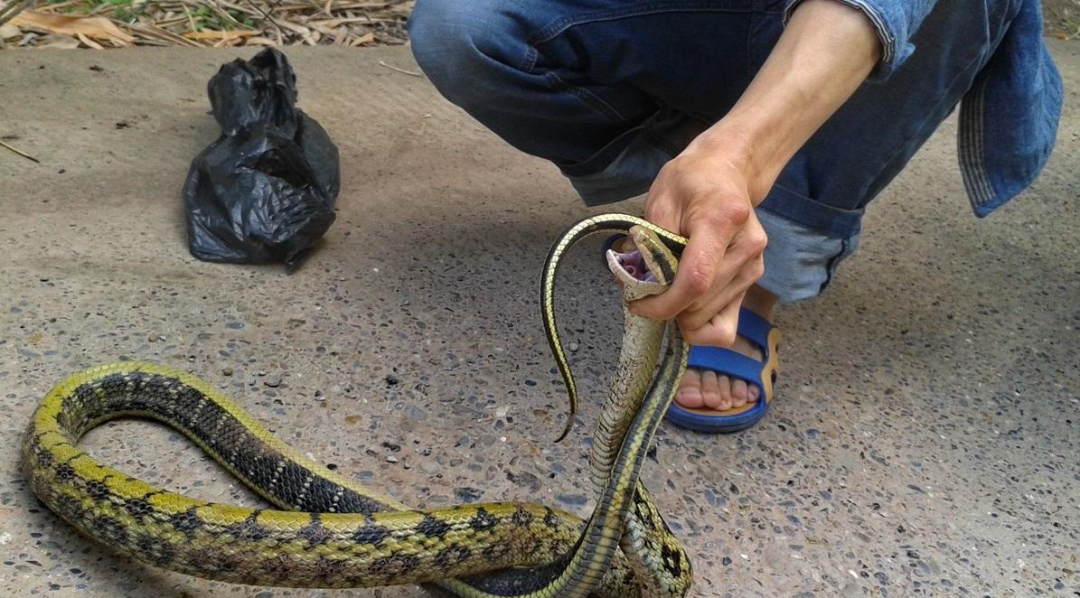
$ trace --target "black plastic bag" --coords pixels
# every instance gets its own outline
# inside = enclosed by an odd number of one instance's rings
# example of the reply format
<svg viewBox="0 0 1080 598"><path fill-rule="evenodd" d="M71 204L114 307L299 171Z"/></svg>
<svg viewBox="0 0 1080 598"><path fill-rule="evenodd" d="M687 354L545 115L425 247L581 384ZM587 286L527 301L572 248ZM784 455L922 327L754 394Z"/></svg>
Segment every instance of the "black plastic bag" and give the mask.
<svg viewBox="0 0 1080 598"><path fill-rule="evenodd" d="M297 97L296 78L285 56L271 47L248 61L238 59L221 67L207 86L214 117L223 131L221 137L195 157L183 189L187 215L189 248L194 257L205 261L241 263L284 263L288 272L298 268L335 219L334 207L340 186L339 152L324 129L295 105Z"/></svg>

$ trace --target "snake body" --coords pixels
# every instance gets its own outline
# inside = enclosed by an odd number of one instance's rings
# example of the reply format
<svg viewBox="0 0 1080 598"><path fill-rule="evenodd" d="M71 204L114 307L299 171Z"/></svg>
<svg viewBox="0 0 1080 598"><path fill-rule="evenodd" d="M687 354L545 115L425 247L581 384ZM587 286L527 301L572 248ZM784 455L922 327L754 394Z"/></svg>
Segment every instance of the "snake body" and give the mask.
<svg viewBox="0 0 1080 598"><path fill-rule="evenodd" d="M586 521L564 511L529 503L487 503L417 510L330 471L277 439L238 405L193 375L152 363L120 362L79 371L58 383L39 404L25 434L22 453L25 476L42 502L81 532L137 560L203 578L255 585L332 588L434 583L465 598L668 595L682 595L689 586L689 563L638 480L647 449L685 369L687 349L674 326L667 326L668 341L655 379L638 363L658 360L661 334L634 332L629 323L624 342L638 352L638 362L621 362L603 418L616 423L596 435L608 449L590 457L598 506ZM181 431L233 474L277 508L263 509L217 504L163 490L101 464L77 448L78 439L91 428L118 417L149 417ZM542 303L550 309L554 275L564 251L585 236L577 226L556 242L545 266ZM678 246L678 241L629 218L608 220L606 227L638 227L642 244ZM674 254L653 256L652 267L673 272ZM556 359L565 378L570 372L555 335ZM660 281L645 292L660 292L671 280L660 271ZM554 331L554 312L544 311L545 330ZM642 281L631 280L627 298ZM567 385L575 402L577 390Z"/></svg>

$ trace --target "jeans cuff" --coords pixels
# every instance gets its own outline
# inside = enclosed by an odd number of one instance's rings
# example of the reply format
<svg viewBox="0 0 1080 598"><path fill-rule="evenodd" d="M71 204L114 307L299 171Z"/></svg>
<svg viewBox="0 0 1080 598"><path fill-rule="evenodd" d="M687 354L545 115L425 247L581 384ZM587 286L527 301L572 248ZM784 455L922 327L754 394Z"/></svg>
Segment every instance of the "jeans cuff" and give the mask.
<svg viewBox="0 0 1080 598"><path fill-rule="evenodd" d="M861 220L864 213L864 209L847 209L834 207L793 191L779 184L775 184L759 207L827 237L844 238L859 234L861 227Z"/></svg>
<svg viewBox="0 0 1080 598"><path fill-rule="evenodd" d="M843 236L830 236L802 225L759 206L755 212L769 239L763 254L765 271L758 285L779 297L780 301L787 303L809 299L820 295L832 281L839 263L854 252L858 244L859 233Z"/></svg>

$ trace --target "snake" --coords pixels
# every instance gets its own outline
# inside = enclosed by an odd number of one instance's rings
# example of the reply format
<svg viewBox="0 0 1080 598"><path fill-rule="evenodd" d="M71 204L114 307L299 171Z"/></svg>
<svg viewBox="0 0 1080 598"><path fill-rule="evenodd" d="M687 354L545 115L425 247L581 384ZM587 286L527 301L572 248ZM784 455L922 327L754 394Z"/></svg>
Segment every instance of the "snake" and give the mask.
<svg viewBox="0 0 1080 598"><path fill-rule="evenodd" d="M39 501L84 535L139 562L205 579L252 585L315 588L375 587L408 584L432 584L463 598L661 597L684 596L693 580L689 560L639 479L648 448L686 367L688 348L673 323L640 319L627 310L621 357L596 433L589 471L597 503L587 520L553 507L525 502L496 502L416 509L332 471L277 438L240 405L191 373L145 361L123 361L90 367L61 379L44 397L32 415L23 438L21 458L24 475ZM100 463L76 446L85 433L104 422L125 417L152 419L180 431L230 473L270 503L269 509L222 504L167 491ZM541 275L541 303L545 332L570 396L567 436L579 398L554 321L554 279L564 254L585 236L605 231L629 232L639 249L631 254L607 253L609 266L622 282L625 304L637 297L663 292L671 283L685 239L630 215L590 217L570 228L553 244Z"/></svg>

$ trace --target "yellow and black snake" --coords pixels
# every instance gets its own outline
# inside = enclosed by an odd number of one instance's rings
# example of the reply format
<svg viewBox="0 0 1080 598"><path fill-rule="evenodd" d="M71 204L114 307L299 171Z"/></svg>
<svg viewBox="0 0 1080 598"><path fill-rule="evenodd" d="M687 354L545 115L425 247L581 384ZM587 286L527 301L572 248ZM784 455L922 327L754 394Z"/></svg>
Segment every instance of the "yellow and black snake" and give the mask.
<svg viewBox="0 0 1080 598"><path fill-rule="evenodd" d="M48 393L32 417L23 442L23 468L32 488L44 504L86 535L142 562L205 578L254 585L331 588L433 583L465 598L550 598L576 596L684 596L693 580L689 561L638 479L647 450L685 369L688 349L672 323L647 321L627 312L620 363L598 426L589 465L597 506L585 522L571 513L529 503L494 503L416 510L334 473L278 440L238 405L192 375L159 365L141 362L122 362L87 369L65 378ZM260 509L213 503L162 490L101 464L76 447L81 435L101 423L119 417L147 417L177 428L277 509ZM587 235L607 231L629 232L639 251L629 255L608 254L609 265L622 282L626 301L665 290L672 280L685 239L626 215L604 215L579 222L553 245L542 274L541 299L545 329L575 409L578 395L556 331L553 306L555 276L565 251Z"/></svg>

